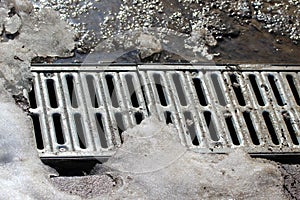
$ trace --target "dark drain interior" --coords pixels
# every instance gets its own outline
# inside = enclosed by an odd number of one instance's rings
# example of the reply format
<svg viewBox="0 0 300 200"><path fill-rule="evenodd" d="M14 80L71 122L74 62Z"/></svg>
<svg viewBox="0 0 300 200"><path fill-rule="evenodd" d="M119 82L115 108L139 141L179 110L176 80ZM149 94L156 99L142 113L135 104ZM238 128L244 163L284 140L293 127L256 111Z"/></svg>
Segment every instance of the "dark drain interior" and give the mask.
<svg viewBox="0 0 300 200"><path fill-rule="evenodd" d="M256 80L256 76L252 74L250 74L249 77L252 88L255 94L256 99L257 99L259 105L261 106L265 106L265 103L261 93L261 90L258 85Z"/></svg>
<svg viewBox="0 0 300 200"><path fill-rule="evenodd" d="M43 163L51 167L56 170L60 177L61 176L84 176L89 175L97 163L98 164L102 164L98 161L93 159L94 160L67 160L69 159L61 160L51 160L47 159L46 161L44 158Z"/></svg>
<svg viewBox="0 0 300 200"><path fill-rule="evenodd" d="M254 145L260 145L260 142L258 137L257 132L252 122L254 120L251 117L251 116L250 112L246 111L247 112L243 112L243 115L248 129L250 134L251 139Z"/></svg>

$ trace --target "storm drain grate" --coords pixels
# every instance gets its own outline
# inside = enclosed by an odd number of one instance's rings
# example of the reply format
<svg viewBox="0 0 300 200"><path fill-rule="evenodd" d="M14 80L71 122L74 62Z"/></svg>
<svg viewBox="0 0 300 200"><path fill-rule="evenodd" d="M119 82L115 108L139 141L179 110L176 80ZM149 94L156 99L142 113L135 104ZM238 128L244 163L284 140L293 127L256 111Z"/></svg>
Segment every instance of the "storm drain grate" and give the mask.
<svg viewBox="0 0 300 200"><path fill-rule="evenodd" d="M198 152L211 152L224 153L233 148L244 147L249 153L260 154L277 153L281 154L299 152L300 132L299 133L300 79L297 67L283 67L279 66L263 67L248 65L236 67L220 66L139 65L135 66L113 66L107 67L101 66L33 66L34 88L28 95L30 102L37 146L41 157L110 157L114 152L114 148L122 143L121 132L140 123L146 117L150 115L156 115L160 120L174 124L178 131L183 144Z"/></svg>

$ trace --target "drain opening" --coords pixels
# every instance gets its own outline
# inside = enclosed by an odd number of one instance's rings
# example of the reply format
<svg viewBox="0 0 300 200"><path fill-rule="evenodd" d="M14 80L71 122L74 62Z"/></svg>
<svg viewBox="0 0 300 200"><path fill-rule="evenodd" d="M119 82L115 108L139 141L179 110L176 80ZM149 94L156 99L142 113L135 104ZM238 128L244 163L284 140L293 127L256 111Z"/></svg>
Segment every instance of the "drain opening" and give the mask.
<svg viewBox="0 0 300 200"><path fill-rule="evenodd" d="M277 79L276 81L275 78L273 75L268 75L268 79L274 94L277 102L279 106L284 106L285 103L283 98L279 91L278 86L276 83Z"/></svg>
<svg viewBox="0 0 300 200"><path fill-rule="evenodd" d="M287 75L286 77L289 84L291 90L293 94L295 100L298 106L299 104L300 106L300 98L296 85L294 81L294 77L291 75Z"/></svg>
<svg viewBox="0 0 300 200"><path fill-rule="evenodd" d="M115 87L113 77L113 75L109 75L111 74L105 76L105 77L107 84L111 100L112 104L113 107L117 108L119 107L119 103L116 95Z"/></svg>
<svg viewBox="0 0 300 200"><path fill-rule="evenodd" d="M91 102L93 107L95 108L99 108L99 103L98 98L96 94L95 84L94 77L91 75L87 75L86 78L88 88Z"/></svg>
<svg viewBox="0 0 300 200"><path fill-rule="evenodd" d="M256 76L251 74L250 76L249 74L249 77L250 83L255 94L257 101L260 106L265 106L265 102L262 96L261 91L258 86L256 78Z"/></svg>
<svg viewBox="0 0 300 200"><path fill-rule="evenodd" d="M225 119L229 133L230 133L231 139L234 145L240 145L240 140L236 131L236 129L234 125L232 116L228 116L230 117L225 117Z"/></svg>
<svg viewBox="0 0 300 200"><path fill-rule="evenodd" d="M74 77L71 75L67 75L65 76L66 80L68 89L69 99L70 97L71 106L74 108L78 108L78 102L74 86Z"/></svg>
<svg viewBox="0 0 300 200"><path fill-rule="evenodd" d="M267 127L269 133L271 137L271 139L273 143L273 144L278 145L279 145L279 141L276 134L273 124L271 120L269 112L265 111L263 113L263 117Z"/></svg>
<svg viewBox="0 0 300 200"><path fill-rule="evenodd" d="M243 116L245 120L250 136L253 144L256 145L260 145L260 141L259 141L257 133L252 122L252 120L250 112L243 112Z"/></svg>
<svg viewBox="0 0 300 200"><path fill-rule="evenodd" d="M206 111L203 113L206 123L208 129L212 140L215 141L219 141L219 139L220 139L218 134L216 128L211 112L207 111Z"/></svg>
<svg viewBox="0 0 300 200"><path fill-rule="evenodd" d="M133 115L135 116L136 124L139 124L143 121L144 117L142 113L141 112L137 112Z"/></svg>
<svg viewBox="0 0 300 200"><path fill-rule="evenodd" d="M101 113L97 113L95 114L96 120L98 133L100 140L102 148L108 148L107 140L105 134L103 123L103 121Z"/></svg>
<svg viewBox="0 0 300 200"><path fill-rule="evenodd" d="M235 74L231 74L229 75L232 85L232 86L236 95L238 101L240 106L245 106L246 104L242 91L242 90L239 83L236 75Z"/></svg>
<svg viewBox="0 0 300 200"><path fill-rule="evenodd" d="M192 144L196 146L199 146L199 141L197 137L197 132L195 128L195 126L193 118L190 112L184 112L184 116L187 128L192 141Z"/></svg>
<svg viewBox="0 0 300 200"><path fill-rule="evenodd" d="M51 107L54 108L58 108L57 96L55 90L55 84L53 79L47 79L46 82L48 93L50 104Z"/></svg>
<svg viewBox="0 0 300 200"><path fill-rule="evenodd" d="M171 112L167 111L164 112L164 113L166 124L172 124L173 123L172 119L172 115Z"/></svg>
<svg viewBox="0 0 300 200"><path fill-rule="evenodd" d="M38 114L31 114L31 117L33 121L34 130L35 134L36 144L38 149L40 150L44 149L43 137L42 136L41 128L39 116Z"/></svg>
<svg viewBox="0 0 300 200"><path fill-rule="evenodd" d="M180 79L180 75L178 74L173 74L172 76L174 84L175 84L176 89L178 97L182 106L187 106L187 101L185 97L186 97L186 96L182 87L181 81Z"/></svg>
<svg viewBox="0 0 300 200"><path fill-rule="evenodd" d="M219 99L219 104L223 106L226 106L227 104L226 100L224 96L223 91L220 84L218 75L216 74L212 74L211 76L211 80L212 80L215 91L217 95L218 101Z"/></svg>
<svg viewBox="0 0 300 200"><path fill-rule="evenodd" d="M128 90L130 95L131 101L133 107L138 108L140 106L139 103L135 89L135 87L133 81L133 76L131 75L126 75L125 77L127 84Z"/></svg>
<svg viewBox="0 0 300 200"><path fill-rule="evenodd" d="M35 86L34 83L32 86L32 90L30 91L28 95L29 95L29 99L30 107L33 109L37 108L36 96L35 91Z"/></svg>
<svg viewBox="0 0 300 200"><path fill-rule="evenodd" d="M120 138L122 144L123 142L123 138L122 134L125 130L125 128L122 115L121 113L116 113L115 115L115 119L117 124L118 131Z"/></svg>
<svg viewBox="0 0 300 200"><path fill-rule="evenodd" d="M86 140L83 127L81 115L77 113L77 114L74 115L75 125L76 125L77 135L79 143L80 148L82 149L86 149L87 147Z"/></svg>
<svg viewBox="0 0 300 200"><path fill-rule="evenodd" d="M283 112L282 115L284 119L286 126L289 132L291 138L294 145L299 145L299 143L296 131L295 130L292 123L292 120L288 112Z"/></svg>
<svg viewBox="0 0 300 200"><path fill-rule="evenodd" d="M200 105L205 106L207 106L208 105L206 97L204 94L205 94L203 88L201 80L198 78L193 78L193 81L196 92L200 103Z"/></svg>
<svg viewBox="0 0 300 200"><path fill-rule="evenodd" d="M160 102L162 106L168 106L168 101L166 97L164 89L162 83L161 76L158 74L154 74L153 76L156 88L159 98Z"/></svg>
<svg viewBox="0 0 300 200"><path fill-rule="evenodd" d="M56 113L52 115L55 131L56 136L56 140L58 144L65 144L65 140L63 131L61 123L61 115L57 113Z"/></svg>
<svg viewBox="0 0 300 200"><path fill-rule="evenodd" d="M265 138L267 144L261 146L258 151L250 148L250 154L254 151L258 153L271 153L269 146L273 146L273 151L285 153L285 151L293 152L300 141L298 126L295 121L293 114L298 115L298 111L292 107L296 102L286 108L293 120L286 116L282 116L279 123L276 115L283 115L281 106L276 102L268 107L266 111L260 107L262 122L257 121L255 113L241 106L247 104L246 94L243 87L239 85L244 75L249 76L249 94L253 100L253 107L260 105L266 105L272 101L276 101L271 84L276 88L282 99L282 103L289 103L282 92L281 81L276 79L278 72L258 72L254 71L251 77L249 70L239 73L233 72L226 72L228 79L223 79L222 70L215 70L203 75L205 79L182 70L175 71L169 70L165 71L152 69L141 73L120 71L106 72L101 71L91 72L56 72L49 76L40 75L39 72L33 72L35 86L31 94L31 111L38 116L32 116L38 149L42 149L43 153L39 151L42 159L54 159L63 157L70 160L72 155L81 159L90 158L98 154L100 159L109 157L114 149L99 152L95 151L116 143L112 140L120 136L122 142L122 134L125 128L140 124L148 113L156 113L157 110L161 110L163 105L168 106L163 109L161 118L168 124L173 123L178 128L182 127L182 123L187 124L185 129L191 136L181 135L181 139L188 137L188 146L200 146L203 142L201 129L204 128L209 149L218 146L226 150L234 145L259 145L263 143L261 138ZM282 72L290 94L300 102L300 94L296 77L298 72ZM225 113L229 108L219 104L228 104L231 97L237 97L236 103L240 106L238 112L233 115L217 118L217 113ZM119 97L119 92L125 91L131 94L128 104L135 108L129 112L127 107ZM291 136L287 143L287 148L282 149L278 144L282 144L281 133L281 127ZM264 76L274 99L265 97L265 91L261 84L261 76ZM112 104L117 98L107 97L107 102L102 108L102 95L114 95L117 93L119 109L115 109ZM62 151L57 155L57 148L46 148L47 134L49 130L51 134L49 145L55 147L59 146L68 150L67 152ZM145 85L144 92L136 76L141 77ZM188 109L182 106L193 102L197 105ZM191 87L186 87L185 80L193 81ZM111 117L115 118L116 122L113 122L113 128L109 126ZM245 127L240 127L239 118L243 118ZM265 126L264 132L259 132L259 125ZM268 74L272 75L273 83L269 83ZM210 87L206 88L206 78L209 79ZM215 100L217 104L216 108L209 103ZM202 116L203 121L198 122L198 114ZM50 102L50 97L55 97L55 102ZM193 99L189 99L189 93L193 93ZM69 109L72 105L81 109ZM68 134L68 127L72 128L72 133ZM81 103L86 101L88 103L81 107ZM210 90L212 97L208 94L206 89ZM43 110L47 112L42 115L39 113ZM146 105L142 104L143 100L147 100ZM103 77L100 83L97 77ZM174 88L170 92L169 84ZM135 109L142 105L144 109ZM111 130L113 137L108 137ZM89 130L90 123L94 129ZM90 92L86 96L80 94ZM246 137L242 137L244 133L249 135ZM202 106L211 105L206 109ZM281 122L285 124L283 125L276 126ZM182 117L177 120L177 114ZM227 95L230 91L233 96ZM101 107L96 110L92 107ZM89 151L81 149L86 147ZM78 82L78 77L83 80ZM149 77L151 86L148 85ZM54 118L53 113L58 113ZM228 137L229 141L223 140ZM38 92L42 88L42 93ZM196 113L197 118L193 118Z"/></svg>
<svg viewBox="0 0 300 200"><path fill-rule="evenodd" d="M59 175L59 177L81 176L85 176L91 174L92 170L95 168L96 164L100 164L102 163L96 160L67 160L63 159L55 160L50 160L42 159L42 161L44 164L49 166L57 171ZM51 177L49 178L53 178L55 177Z"/></svg>

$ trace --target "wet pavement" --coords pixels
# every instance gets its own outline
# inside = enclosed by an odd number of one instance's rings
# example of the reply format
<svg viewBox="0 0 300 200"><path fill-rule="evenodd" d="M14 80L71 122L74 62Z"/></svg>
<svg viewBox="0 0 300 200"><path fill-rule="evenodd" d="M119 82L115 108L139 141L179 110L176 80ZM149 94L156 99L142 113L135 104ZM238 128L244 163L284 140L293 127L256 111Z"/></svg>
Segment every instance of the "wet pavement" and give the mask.
<svg viewBox="0 0 300 200"><path fill-rule="evenodd" d="M201 32L201 36L197 39L206 44L210 52L214 57L213 62L218 63L253 63L296 64L300 62L300 46L298 45L300 36L300 3L297 1L264 1L256 0L220 1L216 0L212 1L184 0L153 0L145 2L138 0L128 0L124 1L118 0L92 0L84 1L80 0L56 1L50 1L32 0L40 7L50 7L60 12L62 18L68 20L77 32L77 47L74 58L65 60L58 60L57 62L83 62L88 53L104 41L115 37L115 35L138 29L163 28L190 36L197 31ZM166 51L162 51L147 59L130 59L127 61L146 62L175 62L183 59ZM209 45L207 42L209 37L213 37L217 41L216 45ZM54 62L56 61L50 59L49 62ZM134 53L132 57L137 57ZM125 59L121 62L127 62Z"/></svg>

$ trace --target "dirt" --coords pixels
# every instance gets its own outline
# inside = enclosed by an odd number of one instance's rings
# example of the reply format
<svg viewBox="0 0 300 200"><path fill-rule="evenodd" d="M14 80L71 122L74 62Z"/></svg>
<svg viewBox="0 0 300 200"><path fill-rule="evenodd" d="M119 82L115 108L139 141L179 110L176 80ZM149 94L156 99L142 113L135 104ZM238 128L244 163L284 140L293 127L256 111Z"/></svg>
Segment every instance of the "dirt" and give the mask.
<svg viewBox="0 0 300 200"><path fill-rule="evenodd" d="M281 169L282 175L284 179L284 183L283 188L284 186L284 191L287 197L289 197L289 199L300 199L300 166L299 164L295 165L296 164L291 165L287 164L283 164Z"/></svg>
<svg viewBox="0 0 300 200"><path fill-rule="evenodd" d="M88 199L106 194L113 190L115 183L112 179L112 178L107 175L89 175L91 176L77 177L62 177L52 178L50 179L54 186L55 186L60 189L59 190L70 194L71 195L77 195L85 199L89 198Z"/></svg>

